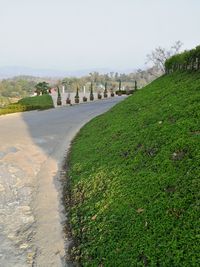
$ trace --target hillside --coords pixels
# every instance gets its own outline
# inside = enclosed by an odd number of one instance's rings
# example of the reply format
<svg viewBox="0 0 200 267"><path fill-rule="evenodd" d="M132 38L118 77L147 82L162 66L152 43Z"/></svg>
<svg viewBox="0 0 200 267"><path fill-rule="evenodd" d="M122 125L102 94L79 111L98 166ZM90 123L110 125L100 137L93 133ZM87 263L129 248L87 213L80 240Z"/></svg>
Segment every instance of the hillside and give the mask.
<svg viewBox="0 0 200 267"><path fill-rule="evenodd" d="M0 97L4 97L11 98L11 100L16 98L20 99L23 97L27 97L31 95L35 92L35 87L37 83L45 81L51 85L57 83L57 79L53 78L42 78L30 76L24 76L19 76L8 79L0 80Z"/></svg>
<svg viewBox="0 0 200 267"><path fill-rule="evenodd" d="M0 115L3 115L11 113L21 112L33 110L42 110L49 109L54 107L52 98L50 95L46 94L43 95L31 97L28 97L20 99L19 101L15 103L11 103L6 105L2 107L0 107Z"/></svg>
<svg viewBox="0 0 200 267"><path fill-rule="evenodd" d="M69 213L73 236L77 247L72 250L72 256L84 266L119 267L136 266L169 266L177 267L200 266L199 198L200 154L200 73L175 72L175 73L161 77L113 108L109 112L94 119L83 127L73 142L69 159L69 170L68 177L71 187L71 192L67 192L66 200L71 206Z"/></svg>

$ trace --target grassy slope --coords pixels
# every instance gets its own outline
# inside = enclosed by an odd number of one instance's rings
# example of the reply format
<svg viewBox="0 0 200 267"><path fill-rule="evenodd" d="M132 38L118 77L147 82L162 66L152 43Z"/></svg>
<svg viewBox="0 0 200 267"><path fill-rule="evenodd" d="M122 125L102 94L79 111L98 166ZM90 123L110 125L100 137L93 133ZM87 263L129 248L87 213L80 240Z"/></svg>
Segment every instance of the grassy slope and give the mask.
<svg viewBox="0 0 200 267"><path fill-rule="evenodd" d="M51 96L47 94L46 95L30 97L24 98L18 101L18 103L22 104L23 105L27 105L27 106L29 105L38 107L40 109L44 109L53 107L53 101Z"/></svg>
<svg viewBox="0 0 200 267"><path fill-rule="evenodd" d="M73 255L85 266L171 266L200 266L199 249L200 234L199 229L199 208L200 144L200 73L191 74L177 73L158 79L105 114L94 119L83 128L73 143L69 161L71 184L71 206L70 216L74 236L79 244Z"/></svg>
<svg viewBox="0 0 200 267"><path fill-rule="evenodd" d="M11 104L5 107L0 109L0 115L11 113L26 111L31 110L37 110L35 109L42 110L52 108L54 107L52 97L49 95L43 95L41 96L27 97L20 100L17 103Z"/></svg>

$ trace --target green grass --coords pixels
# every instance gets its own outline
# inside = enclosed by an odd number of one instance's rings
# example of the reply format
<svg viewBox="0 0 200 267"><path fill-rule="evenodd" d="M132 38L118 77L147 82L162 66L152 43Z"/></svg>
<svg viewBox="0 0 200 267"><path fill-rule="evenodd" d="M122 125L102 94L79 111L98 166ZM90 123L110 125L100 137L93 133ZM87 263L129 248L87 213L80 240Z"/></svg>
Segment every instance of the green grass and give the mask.
<svg viewBox="0 0 200 267"><path fill-rule="evenodd" d="M16 103L12 104L10 104L2 108L0 108L0 115L8 114L11 113L27 111L34 110L42 110L52 108L54 107L52 99L50 95L43 95L41 96L27 97L20 100Z"/></svg>
<svg viewBox="0 0 200 267"><path fill-rule="evenodd" d="M35 106L39 108L37 109L44 109L51 108L53 107L53 103L52 98L50 95L46 94L45 95L30 97L24 98L18 101L18 103L23 104L21 105L31 106Z"/></svg>
<svg viewBox="0 0 200 267"><path fill-rule="evenodd" d="M200 259L199 255L200 247L199 217L200 193L199 181L200 173L200 72L194 73L176 73L161 77L113 108L108 112L94 119L83 127L73 142L69 159L69 168L68 177L71 191L67 192L66 201L70 205L69 216L76 247L72 249L72 256L83 266L123 267L136 266L185 267L200 266Z"/></svg>

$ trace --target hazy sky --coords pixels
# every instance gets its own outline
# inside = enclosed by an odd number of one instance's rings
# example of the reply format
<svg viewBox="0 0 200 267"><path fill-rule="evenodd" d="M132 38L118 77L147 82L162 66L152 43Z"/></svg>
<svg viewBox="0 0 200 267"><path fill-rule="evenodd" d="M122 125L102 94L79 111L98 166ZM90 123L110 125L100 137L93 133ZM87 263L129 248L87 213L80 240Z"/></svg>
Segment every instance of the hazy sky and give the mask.
<svg viewBox="0 0 200 267"><path fill-rule="evenodd" d="M73 70L99 68L124 69L133 69L144 66L146 55L157 46L169 47L177 40L181 40L184 44L184 49L190 49L200 44L200 0L0 0L0 67L9 65L34 67L39 68L50 68L64 70Z"/></svg>

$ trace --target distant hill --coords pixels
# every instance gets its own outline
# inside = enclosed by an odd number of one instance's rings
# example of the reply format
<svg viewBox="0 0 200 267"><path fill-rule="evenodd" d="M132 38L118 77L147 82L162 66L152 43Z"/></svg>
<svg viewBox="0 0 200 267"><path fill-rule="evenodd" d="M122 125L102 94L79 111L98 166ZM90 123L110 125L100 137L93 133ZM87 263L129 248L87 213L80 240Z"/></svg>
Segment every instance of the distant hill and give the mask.
<svg viewBox="0 0 200 267"><path fill-rule="evenodd" d="M94 81L98 87L100 83L102 85L106 80L109 84L109 87L117 88L119 83L119 78L123 84L122 88L133 87L136 80L139 88L144 86L149 83L161 74L156 68L131 70L132 69L123 69L116 71L104 68L98 69L91 69L67 72L54 70L45 70L35 69L23 67L0 67L0 96L7 97L23 97L27 96L32 95L35 89L36 82L37 83L45 80L51 86L55 86L59 81L63 80L67 84L67 88L73 91L76 90L77 82L81 88L89 82Z"/></svg>
<svg viewBox="0 0 200 267"><path fill-rule="evenodd" d="M66 71L62 70L46 69L40 69L27 67L13 66L8 66L4 67L0 67L0 79L13 78L11 77L20 76L24 76L45 77L59 78L70 77L81 77L87 75L91 72L95 72L96 71L100 73L108 73L112 72L129 73L135 71L134 69L128 69L114 70L107 68L99 68L83 69L71 71L67 70Z"/></svg>
<svg viewBox="0 0 200 267"><path fill-rule="evenodd" d="M0 67L0 79L11 78L17 76L26 76L45 77L63 77L67 76L67 72L63 71L48 69L36 69L27 67L9 66L7 67Z"/></svg>

